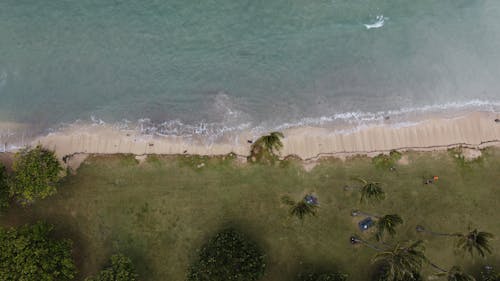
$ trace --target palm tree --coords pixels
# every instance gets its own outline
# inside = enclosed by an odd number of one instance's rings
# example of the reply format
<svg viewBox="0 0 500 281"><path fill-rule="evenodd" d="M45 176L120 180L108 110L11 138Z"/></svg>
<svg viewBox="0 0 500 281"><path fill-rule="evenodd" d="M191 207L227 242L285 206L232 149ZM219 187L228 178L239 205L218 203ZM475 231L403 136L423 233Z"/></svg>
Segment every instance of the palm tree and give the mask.
<svg viewBox="0 0 500 281"><path fill-rule="evenodd" d="M283 146L281 139L285 136L280 132L271 132L271 134L260 137L251 147L250 154L247 159L251 162L274 163L278 158L277 154Z"/></svg>
<svg viewBox="0 0 500 281"><path fill-rule="evenodd" d="M389 235L394 236L396 233L396 227L404 222L400 216L396 214L390 214L383 216L372 214L367 213L359 210L351 210L351 216L356 216L361 215L366 216L373 217L377 219L376 226L377 229L376 236L377 241L382 241L385 233L389 233Z"/></svg>
<svg viewBox="0 0 500 281"><path fill-rule="evenodd" d="M391 281L398 280L412 281L423 280L422 276L419 274L420 270L425 263L427 263L436 268L441 272L447 272L445 270L432 263L425 257L424 252L423 240L419 240L413 243L405 242L407 246L403 246L399 243L394 246L384 243L378 244L374 244L362 239L356 235L352 235L350 239L351 244L362 244L379 252L371 261L381 263L381 274L377 280Z"/></svg>
<svg viewBox="0 0 500 281"><path fill-rule="evenodd" d="M376 234L376 239L379 241L383 240L384 233L388 233L392 238L396 233L395 229L398 225L403 224L403 220L399 215L395 214L390 214L379 218L376 224L377 231Z"/></svg>
<svg viewBox="0 0 500 281"><path fill-rule="evenodd" d="M402 248L398 243L393 249L378 253L373 259L373 262L380 262L385 266L387 271L386 274L387 280L400 280L409 276L413 276L414 272L420 272L421 267L427 260L424 254L423 240L419 240Z"/></svg>
<svg viewBox="0 0 500 281"><path fill-rule="evenodd" d="M256 145L259 145L270 153L273 154L278 151L283 147L283 144L281 140L284 136L283 133L279 132L272 132L268 135L266 135L261 137L256 141Z"/></svg>
<svg viewBox="0 0 500 281"><path fill-rule="evenodd" d="M441 276L446 277L446 281L476 281L476 279L472 276L463 272L459 266L453 266L450 270L446 271L442 269L440 269L441 272L434 275L439 277Z"/></svg>
<svg viewBox="0 0 500 281"><path fill-rule="evenodd" d="M381 187L381 183L377 182L369 182L364 179L360 178L356 178L364 185L361 188L361 196L360 201L361 203L367 200L378 201L382 201L385 197L385 193L382 189Z"/></svg>
<svg viewBox="0 0 500 281"><path fill-rule="evenodd" d="M476 251L481 257L485 257L486 253L491 254L492 250L488 240L493 239L494 235L490 233L482 231L478 231L477 229L471 230L467 233L442 233L430 231L426 229L421 225L417 225L416 230L418 232L424 232L428 233L432 235L441 236L445 236L458 237L457 248L465 252L467 252L473 257Z"/></svg>
<svg viewBox="0 0 500 281"><path fill-rule="evenodd" d="M312 204L308 203L305 199L305 197L301 200L296 202L292 200L289 196L283 196L281 201L285 204L290 206L290 215L298 218L301 220L303 219L307 216L315 216L318 207L316 204Z"/></svg>
<svg viewBox="0 0 500 281"><path fill-rule="evenodd" d="M484 252L491 254L492 252L491 248L489 244L489 240L493 238L493 234L475 229L470 231L466 234L460 234L457 244L457 247L463 251L469 253L473 258L474 252L477 252L481 257L485 257L486 253Z"/></svg>

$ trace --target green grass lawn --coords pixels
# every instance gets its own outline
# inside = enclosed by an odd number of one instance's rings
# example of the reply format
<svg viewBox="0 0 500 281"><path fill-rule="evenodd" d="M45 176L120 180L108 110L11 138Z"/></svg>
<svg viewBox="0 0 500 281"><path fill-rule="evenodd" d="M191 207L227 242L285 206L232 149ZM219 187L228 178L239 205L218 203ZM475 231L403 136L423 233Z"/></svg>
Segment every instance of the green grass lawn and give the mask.
<svg viewBox="0 0 500 281"><path fill-rule="evenodd" d="M392 213L400 214L405 221L394 240L425 239L427 258L446 268L457 264L474 271L485 263L500 265L500 244L498 239L493 239L494 254L485 260L462 256L453 250L454 241L447 238L417 234L414 229L418 223L436 231L449 232L466 231L470 225L500 236L500 217L496 208L500 203L500 150L488 149L480 161L465 164L453 158L448 152L408 154L410 164L397 166L397 172L376 168L368 158L359 157L345 161L333 159L324 160L310 172L306 172L297 161L286 161L274 166L240 164L230 158L176 157L150 157L147 162L139 165L131 156L92 157L79 168L77 175L66 178L59 189L59 193L28 208L14 207L0 219L2 225L17 225L38 220L45 220L56 225L56 235L72 238L75 243L75 254L82 278L97 271L105 264L112 253L120 251L130 256L136 265L142 280L184 280L188 266L197 257L197 250L206 239L225 226L235 226L255 239L267 253L268 265L264 280L282 281L289 280L294 281L298 272L305 270L338 270L349 274L349 280L360 281L368 280L375 267L370 263L375 251L362 246L353 246L348 242L351 234L358 234L367 239L373 239L373 233L361 234L357 227L359 219L349 216L353 208L382 215ZM288 216L288 207L282 204L280 198L286 194L299 201L307 192L314 192L319 198L320 206L317 217L308 217L302 222ZM384 201L375 204L359 203L359 191L344 191L344 185L358 185L352 178L357 176L382 182L387 195ZM439 181L433 185L422 185L422 176L439 175ZM431 272L427 265L423 273Z"/></svg>

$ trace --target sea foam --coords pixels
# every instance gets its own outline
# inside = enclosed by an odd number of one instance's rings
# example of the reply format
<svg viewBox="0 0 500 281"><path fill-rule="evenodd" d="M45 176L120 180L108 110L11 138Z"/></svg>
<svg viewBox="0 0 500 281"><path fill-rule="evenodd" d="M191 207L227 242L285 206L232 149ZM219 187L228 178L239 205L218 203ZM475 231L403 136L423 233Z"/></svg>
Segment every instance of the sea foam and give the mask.
<svg viewBox="0 0 500 281"><path fill-rule="evenodd" d="M379 15L376 17L376 21L370 24L365 24L363 25L367 28L366 29L380 28L384 26L385 25L385 21L389 19L388 18L383 16L384 15Z"/></svg>
<svg viewBox="0 0 500 281"><path fill-rule="evenodd" d="M420 120L424 120L431 115L444 115L448 114L455 115L465 112L479 111L500 112L500 102L493 102L482 100L470 100L470 101L428 105L420 107L405 107L390 110L373 112L354 111L350 112L342 112L330 115L315 117L306 117L290 122L285 122L278 125L272 125L264 123L256 124L250 121L241 122L236 124L229 118L223 122L207 122L203 121L193 124L188 124L179 119L160 122L155 122L148 118L143 118L134 122L127 120L112 123L108 123L92 115L91 120L94 125L110 125L116 129L125 130L134 130L144 135L157 136L180 136L188 138L203 138L210 142L215 142L220 138L229 135L236 135L244 131L250 132L251 135L258 136L271 131L278 131L307 126L327 127L339 132L353 132L366 126L379 125L389 125L393 127L404 127L417 124Z"/></svg>

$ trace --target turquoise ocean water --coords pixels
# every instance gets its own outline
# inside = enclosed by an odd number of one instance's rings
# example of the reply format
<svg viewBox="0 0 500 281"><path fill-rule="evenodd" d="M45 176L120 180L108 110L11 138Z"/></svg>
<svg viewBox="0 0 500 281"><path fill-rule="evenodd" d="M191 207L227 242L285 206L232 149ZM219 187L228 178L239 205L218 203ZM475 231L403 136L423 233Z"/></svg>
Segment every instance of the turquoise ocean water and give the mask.
<svg viewBox="0 0 500 281"><path fill-rule="evenodd" d="M369 120L392 114L398 118L417 112L452 110L499 110L500 104L500 0L298 0L207 0L203 1L165 0L122 1L118 0L0 0L0 121L30 123L40 132L79 120L105 123L141 124L144 131L162 134L192 134L211 135L250 129L270 130L305 124L309 125L351 120Z"/></svg>

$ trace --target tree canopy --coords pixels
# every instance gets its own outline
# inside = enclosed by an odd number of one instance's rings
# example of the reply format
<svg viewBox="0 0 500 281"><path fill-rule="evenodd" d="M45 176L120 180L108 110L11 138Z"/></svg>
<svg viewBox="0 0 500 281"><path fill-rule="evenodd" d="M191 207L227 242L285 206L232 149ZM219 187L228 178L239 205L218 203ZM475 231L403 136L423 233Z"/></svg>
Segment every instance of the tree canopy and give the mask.
<svg viewBox="0 0 500 281"><path fill-rule="evenodd" d="M395 214L390 214L382 217L378 219L376 226L377 230L376 235L376 239L379 241L383 240L384 234L387 233L392 237L396 234L396 232L395 228L399 225L403 224L403 220L399 215Z"/></svg>
<svg viewBox="0 0 500 281"><path fill-rule="evenodd" d="M285 136L280 132L272 132L268 135L264 135L254 142L251 148L250 155L247 159L251 162L272 163L279 158L277 154L283 146L281 139Z"/></svg>
<svg viewBox="0 0 500 281"><path fill-rule="evenodd" d="M132 263L130 259L122 254L117 254L112 256L111 257L111 263L110 267L106 268L99 273L96 277L90 277L85 279L85 281L136 281L138 276L135 272L135 268Z"/></svg>
<svg viewBox="0 0 500 281"><path fill-rule="evenodd" d="M466 234L456 234L459 238L457 243L457 247L463 251L469 253L472 257L475 251L482 257L485 257L487 253L491 254L492 252L491 245L490 247L489 241L494 237L493 234L475 229L470 231Z"/></svg>
<svg viewBox="0 0 500 281"><path fill-rule="evenodd" d="M18 197L22 204L30 204L38 199L42 199L56 193L56 187L62 168L53 151L47 150L39 145L34 148L27 148L23 149L16 154L16 158L13 165L14 177L10 188L12 194Z"/></svg>
<svg viewBox="0 0 500 281"><path fill-rule="evenodd" d="M370 182L364 179L360 178L357 179L364 185L361 188L361 195L360 202L362 203L366 201L370 201L375 202L385 199L385 193L381 187L381 183L377 182Z"/></svg>
<svg viewBox="0 0 500 281"><path fill-rule="evenodd" d="M9 206L9 199L10 201L9 193L9 189L7 183L7 175L5 169L5 168L0 162L0 213Z"/></svg>
<svg viewBox="0 0 500 281"><path fill-rule="evenodd" d="M259 279L263 276L266 265L264 255L256 244L243 234L231 228L222 231L209 240L202 248L199 253L199 260L192 265L188 277L188 281L225 281L229 280L246 281L254 281Z"/></svg>
<svg viewBox="0 0 500 281"><path fill-rule="evenodd" d="M303 219L307 216L315 216L317 211L318 205L316 204L312 204L306 201L306 197L305 197L301 200L296 202L293 200L288 196L283 196L281 199L282 203L283 203L290 206L290 215L298 218L302 220Z"/></svg>
<svg viewBox="0 0 500 281"><path fill-rule="evenodd" d="M56 280L60 281L71 280L75 277L76 269L71 254L72 248L72 244L70 240L57 240L50 237L53 226L40 222L31 226L27 225L14 229L15 228L8 229L0 228L0 280L7 281L26 281L30 280L45 281L52 281Z"/></svg>
<svg viewBox="0 0 500 281"><path fill-rule="evenodd" d="M409 277L413 278L414 272L420 272L421 267L427 260L424 254L423 240L419 240L406 246L401 247L398 243L392 250L378 253L374 258L374 262L380 262L385 270L385 280L404 280Z"/></svg>

